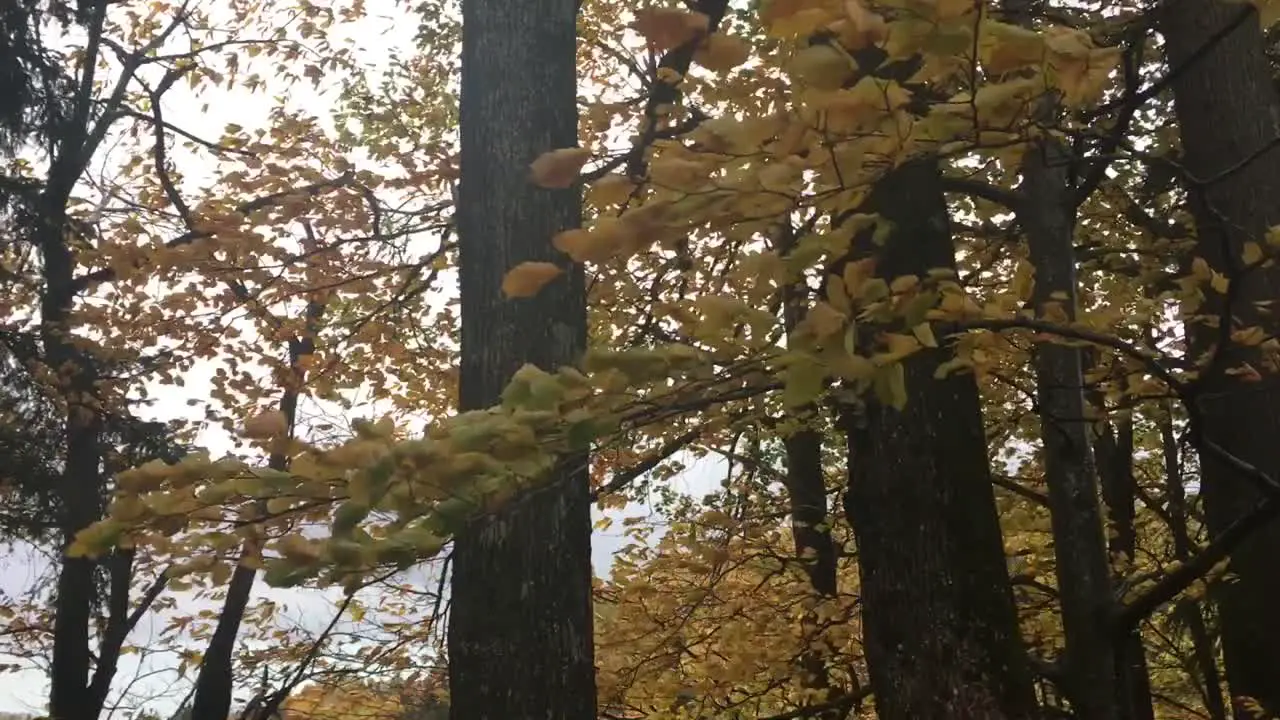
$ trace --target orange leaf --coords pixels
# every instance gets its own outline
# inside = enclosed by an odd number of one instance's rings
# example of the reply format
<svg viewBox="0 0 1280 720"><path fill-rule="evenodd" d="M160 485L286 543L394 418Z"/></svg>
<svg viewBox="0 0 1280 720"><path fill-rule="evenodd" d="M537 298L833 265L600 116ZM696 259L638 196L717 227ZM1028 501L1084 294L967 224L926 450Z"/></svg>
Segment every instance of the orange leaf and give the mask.
<svg viewBox="0 0 1280 720"><path fill-rule="evenodd" d="M511 269L504 278L502 285L503 292L510 298L532 297L544 286L563 272L557 265L547 262L524 262Z"/></svg>
<svg viewBox="0 0 1280 720"><path fill-rule="evenodd" d="M531 180L540 187L561 189L570 187L577 178L582 168L591 156L590 150L582 148L561 148L545 153L537 158L531 165Z"/></svg>

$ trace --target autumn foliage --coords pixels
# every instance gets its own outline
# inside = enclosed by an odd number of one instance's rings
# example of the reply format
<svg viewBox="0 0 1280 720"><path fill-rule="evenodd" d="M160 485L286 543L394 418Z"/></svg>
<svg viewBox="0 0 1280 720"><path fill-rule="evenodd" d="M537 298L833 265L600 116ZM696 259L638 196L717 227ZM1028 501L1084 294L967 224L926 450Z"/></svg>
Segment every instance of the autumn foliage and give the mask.
<svg viewBox="0 0 1280 720"><path fill-rule="evenodd" d="M1273 668L1280 628L1259 608L1273 583L1257 560L1280 548L1280 453L1261 436L1278 368L1273 286L1280 214L1233 198L1280 189L1280 154L1222 120L1210 134L1186 132L1212 102L1267 118L1277 111L1271 6L1222 0L1031 4L977 0L581 1L577 21L579 143L543 149L516 169L533 189L582 192L582 222L544 238L554 256L501 266L502 303L527 303L585 271L588 350L572 365L519 367L493 407L458 409L459 342L469 312L457 289L458 3L234 2L201 9L177 3L82 1L80 10L30 0L71 108L42 141L32 131L4 164L0 339L17 369L3 376L5 422L19 429L54 407L53 481L0 480L0 496L53 505L53 527L20 538L54 552L52 592L3 596L2 671L51 667L53 716L89 720L141 696L117 671L120 658L160 653L204 720L252 707L303 719L436 717L447 710L447 572L455 537L566 481L565 458L587 464L600 530L623 540L594 586L597 707L604 718L894 718L927 706L946 717L1024 717L1018 708L1087 719L1236 718L1280 710ZM937 586L871 558L884 527L945 550L981 521L955 510L978 505L998 517L1000 542L962 549L1008 575L991 588L957 565ZM896 657L885 638L958 638L976 617L1017 652L1006 677L988 678L978 658ZM851 508L862 464L909 435L937 478L897 475L882 508ZM946 429L985 443L981 496L952 497L973 468L944 466ZM374 71L358 38L383 13L417 29ZM289 627L262 585L324 603L325 622ZM949 609L936 615L875 604L886 587ZM1246 61L1264 94L1196 74L1235 66ZM167 421L161 450L123 431L141 416ZM1198 37L1176 18L1194 4L1214 31ZM217 111L249 97L264 110L257 119ZM146 640L138 622L154 614L169 628ZM1009 614L965 601L1009 597ZM172 99L206 106L175 121ZM0 23L17 53L18 13ZM221 126L188 130L207 111ZM932 517L904 530L892 520Z"/></svg>

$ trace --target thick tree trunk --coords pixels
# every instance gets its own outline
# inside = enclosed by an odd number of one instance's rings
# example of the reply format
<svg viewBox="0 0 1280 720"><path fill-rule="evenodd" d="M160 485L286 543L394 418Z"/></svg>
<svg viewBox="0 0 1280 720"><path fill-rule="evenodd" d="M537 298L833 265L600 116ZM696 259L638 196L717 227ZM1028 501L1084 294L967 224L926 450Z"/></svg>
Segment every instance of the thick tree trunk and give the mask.
<svg viewBox="0 0 1280 720"><path fill-rule="evenodd" d="M1272 336L1280 329L1274 311L1261 310L1252 303L1280 298L1280 268L1256 270L1241 277L1244 242L1263 242L1266 229L1280 220L1280 144L1276 143L1280 103L1265 54L1263 35L1253 8L1210 0L1167 0L1163 6L1161 29L1166 39L1168 63L1175 75L1173 87L1190 194L1199 236L1195 252L1217 271L1236 280L1227 297L1206 287L1201 314L1221 316L1230 296L1235 328L1261 325ZM1202 360L1214 355L1217 359L1203 375L1196 408L1202 436L1274 477L1280 472L1280 376L1267 370L1257 351L1220 342L1225 333L1207 323L1193 322L1187 326L1191 352ZM1238 547L1229 564L1238 581L1216 585L1213 594L1221 613L1226 676L1232 696L1256 698L1273 713L1280 712L1280 615L1274 608L1280 593L1280 572L1276 572L1275 558L1280 555L1280 524L1274 522ZM1260 491L1207 453L1202 456L1202 490L1209 533L1215 536L1259 502ZM1257 383L1223 372L1248 361L1265 376Z"/></svg>
<svg viewBox="0 0 1280 720"><path fill-rule="evenodd" d="M586 328L583 273L552 248L551 235L581 222L578 190L542 190L528 182L529 164L544 151L577 145L575 0L466 0L463 4L461 107L461 177L458 206L462 316L460 405L466 410L494 405L511 375L526 362L548 369L577 362L585 346ZM450 717L456 720L535 718L550 720L595 720L595 699L591 590L589 490L583 457L566 460L554 481L557 487L514 499L504 511L480 520L457 538L454 551L449 637ZM500 290L504 273L522 261L558 261L568 272L530 299L506 299Z"/></svg>
<svg viewBox="0 0 1280 720"><path fill-rule="evenodd" d="M945 348L920 352L904 362L909 401L902 412L868 399L863 413L843 411L842 422L848 432L850 481L844 507L854 529L861 572L864 642L874 698L880 720L1027 718L1036 714L1036 703L1017 623L993 496L979 399L972 375L958 374L936 381L933 371L951 355ZM947 211L936 163L917 159L893 171L875 187L867 212L878 212L895 226L883 249L862 238L858 243L878 256L877 275L887 278L955 266Z"/></svg>
<svg viewBox="0 0 1280 720"><path fill-rule="evenodd" d="M1082 354L1079 348L1051 342L1039 342L1033 350L1045 474L1054 540L1057 579L1066 646L1066 692L1076 712L1092 720L1117 720L1120 694L1117 688L1116 645L1107 626L1108 611L1113 601L1098 484L1085 409ZM1074 203L1067 177L1068 165L1067 151L1061 144L1050 139L1028 149L1022 168L1021 202L1016 215L1026 234L1031 264L1036 269L1033 302L1039 315L1055 303L1068 318L1074 318L1077 293L1074 249Z"/></svg>

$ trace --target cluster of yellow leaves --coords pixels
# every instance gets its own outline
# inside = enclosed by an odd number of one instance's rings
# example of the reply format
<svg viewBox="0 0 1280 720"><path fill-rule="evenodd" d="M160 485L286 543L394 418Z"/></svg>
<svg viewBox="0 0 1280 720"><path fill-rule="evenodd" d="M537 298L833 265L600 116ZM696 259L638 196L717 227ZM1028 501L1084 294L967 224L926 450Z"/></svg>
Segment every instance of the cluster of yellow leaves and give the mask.
<svg viewBox="0 0 1280 720"><path fill-rule="evenodd" d="M751 510L740 512L694 507L676 511L662 538L654 543L643 523L633 524L629 532L636 540L616 557L610 579L597 589L598 682L601 707L618 714L632 712L658 718L713 716L739 706L754 707L760 715L778 714L826 700L810 685L801 659L809 654L834 670L829 680L837 686L849 688L858 680L849 674L862 672L856 604L857 572L853 562L841 562L840 582L848 590L833 598L817 598L799 561L791 558L790 531L767 510L780 498L763 496L747 503ZM737 477L730 479L732 487L750 484Z"/></svg>
<svg viewBox="0 0 1280 720"><path fill-rule="evenodd" d="M424 437L405 440L389 416L375 423L356 421L351 440L327 448L287 437L284 418L275 410L251 417L242 433L268 442L273 451L290 457L288 471L254 467L240 459L211 460L207 454L193 453L174 465L157 460L120 474L109 517L82 532L70 551L74 554L98 554L119 543L190 556L169 572L174 577L195 573L225 574L229 569L219 558L265 528L271 538L266 581L276 585L294 585L321 575L355 589L367 574L386 567L404 568L435 555L465 523L506 503L519 491L538 486L558 459L608 439L622 424L636 421L636 390L652 385L654 396L675 391L697 400L686 385L674 391L664 388L672 377L687 376L715 386L720 380L705 375L703 354L679 344L665 349L591 353L583 366L589 375L568 366L550 374L528 364L512 378L498 407L453 415L429 427ZM303 520L327 519L329 534L304 533Z"/></svg>

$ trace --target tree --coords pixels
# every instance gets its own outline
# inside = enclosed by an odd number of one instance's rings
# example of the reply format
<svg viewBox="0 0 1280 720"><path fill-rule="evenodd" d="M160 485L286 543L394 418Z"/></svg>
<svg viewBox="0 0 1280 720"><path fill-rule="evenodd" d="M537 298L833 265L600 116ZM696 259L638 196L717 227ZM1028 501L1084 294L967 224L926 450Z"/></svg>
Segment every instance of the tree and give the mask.
<svg viewBox="0 0 1280 720"><path fill-rule="evenodd" d="M454 638L478 639L479 611L513 601L519 574L480 561L486 531L521 528L519 557L547 557L545 518L565 509L565 458L583 458L602 506L650 494L671 523L666 533L634 523L634 541L597 589L600 706L613 715L789 718L865 711L869 693L882 717L1058 714L1171 717L1222 715L1213 649L1218 609L1200 598L1223 585L1223 563L1273 516L1269 500L1201 537L1200 500L1187 481L1211 461L1264 488L1274 476L1225 447L1202 421L1203 384L1170 321L1180 304L1232 287L1209 263L1185 262L1191 225L1176 184L1159 173L1173 150L1164 104L1145 105L1184 71L1142 60L1156 16L1137 7L1085 17L1072 7L982 9L969 2L773 2L758 6L660 3L632 10L588 0L578 11L585 123L558 136L506 108L570 107L570 65L529 61L538 33L507 33L517 20L568 31L570 8L532 18L509 9L465 58L509 79L555 71L555 85L490 83L470 98L507 97L484 114L462 113L463 145L487 161L462 161L463 412L451 406L450 390L398 398L430 409L424 433L391 416L355 427L351 437L287 436L289 422L252 391L228 392L262 436L259 455L282 443L290 464L197 458L125 472L110 516L79 536L83 549L112 548L114 536L151 539L173 522L184 534L165 550L187 572L200 548L239 547L254 533L270 585L355 586L455 548ZM440 126L451 101L420 111L417 78L448 77L451 64L414 59L395 80L404 94L375 100L360 87L346 115L376 118L361 128L384 161L420 141L440 171L409 170L395 182L436 191L460 167ZM521 684L535 670L557 674L558 699L588 714L590 664L579 632L572 671L539 663L529 642L505 651L501 707L518 691L539 709L552 699ZM586 353L541 341L532 354L493 361L511 323L542 333L582 273L590 278ZM556 579L577 604L540 626L586 629L586 553L568 540L531 587ZM483 714L475 646L456 641L448 659L455 682L451 713ZM690 498L665 481L699 457L721 457L722 489ZM332 336L362 294L342 295L315 359L364 350ZM285 343L307 325L301 301L261 326ZM565 202L563 223L538 214L517 247L510 224L549 198ZM457 40L451 20L424 21L423 58ZM288 286L295 298L347 275L328 266ZM487 226L504 249L492 263L469 241ZM1234 341L1271 351L1266 330L1240 326ZM579 229L566 197L586 185L586 223ZM827 512L829 486L848 483L845 514ZM262 288L261 266L217 266ZM406 338L409 314L392 313L383 334ZM339 187L315 215L352 210ZM1239 250L1260 265L1274 262L1267 242ZM502 637L531 625L529 615L510 612ZM422 351L423 363L449 362L445 342ZM369 377L387 366L352 364L348 378ZM403 366L414 353L373 344ZM277 379L289 377L292 362L274 358ZM484 396L470 383L485 359ZM517 128L520 152L497 140ZM323 155L337 148L308 135Z"/></svg>
<svg viewBox="0 0 1280 720"><path fill-rule="evenodd" d="M1236 333L1254 326L1272 334L1274 323L1265 307L1274 300L1275 269L1250 256L1280 217L1262 197L1280 185L1280 155L1274 151L1275 128L1267 118L1280 107L1258 20L1251 6L1238 9L1216 3L1170 3L1163 9L1161 29L1168 41L1168 65L1177 71L1172 83L1184 157L1179 171L1196 221L1196 246L1187 264L1199 262L1228 280L1226 288L1206 288L1203 303L1190 302L1187 332L1190 352L1200 369L1194 406L1189 408L1195 433L1274 478L1280 471L1280 458L1271 441L1276 421L1269 398L1277 382L1257 347L1238 341ZM1222 638L1227 680L1234 696L1257 699L1270 713L1280 709L1280 649L1280 623L1266 601L1280 591L1270 560L1280 548L1280 526L1273 523L1240 546L1232 556L1231 569L1238 580L1214 588L1222 616ZM1220 455L1202 456L1205 513L1210 533L1219 537L1276 490L1245 481ZM1263 374L1259 377L1240 373L1247 366Z"/></svg>
<svg viewBox="0 0 1280 720"><path fill-rule="evenodd" d="M535 299L504 298L506 270L520 262L558 262L549 238L580 224L579 190L562 187L538 187L530 182L528 165L545 151L573 146L577 138L576 1L544 0L515 6L498 0L464 2L460 101L461 175L458 196L459 263L461 312L460 409L478 411L500 400L510 378L527 362L551 371L578 361L586 346L586 319L582 270L572 269ZM454 550L449 637L450 717L461 720L526 716L586 720L596 717L591 598L589 489L583 454L575 453L558 460L547 490L515 499L495 516L478 519L458 536Z"/></svg>

